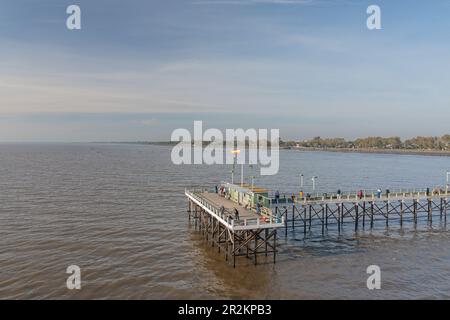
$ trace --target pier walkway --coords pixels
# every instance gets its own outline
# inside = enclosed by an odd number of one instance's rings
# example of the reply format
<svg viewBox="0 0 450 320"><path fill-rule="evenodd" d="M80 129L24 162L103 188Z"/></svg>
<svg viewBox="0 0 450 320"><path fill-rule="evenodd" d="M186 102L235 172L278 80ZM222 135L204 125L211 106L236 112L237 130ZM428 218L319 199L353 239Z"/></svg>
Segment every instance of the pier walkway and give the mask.
<svg viewBox="0 0 450 320"><path fill-rule="evenodd" d="M339 234L346 224L354 224L354 231L358 232L359 228L373 227L376 222L382 221L388 226L391 221L398 220L401 227L406 219L413 221L415 227L418 223L420 217L425 217L430 224L436 216L447 223L448 203L450 196L449 188L417 189L385 190L385 192L361 190L357 192L311 194L280 194L275 197L266 190L247 185L239 186L227 183L221 183L219 191L202 188L186 189L185 193L189 202L189 219L213 247L217 246L219 252L224 251L226 260L232 259L234 267L238 256L245 256L253 260L256 265L259 255L273 254L273 263L276 259L277 230L284 227L286 239L288 235L288 229L301 228L306 236L313 226L320 226L323 234L329 225L337 225ZM235 208L240 212L237 220L234 213Z"/></svg>
<svg viewBox="0 0 450 320"><path fill-rule="evenodd" d="M415 189L411 190L404 189L391 192L380 193L363 191L358 193L336 194L299 198L290 198L284 194L277 199L269 197L264 200L276 215L284 217L286 237L288 229L302 228L305 234L315 225L321 225L323 233L329 225L336 224L340 233L344 224L354 224L355 233L360 227L365 228L368 223L372 229L376 221L384 220L388 227L391 220L398 220L401 227L405 219L411 219L416 226L420 217L426 217L431 224L434 216L438 216L447 222L448 202L450 195L449 188L444 189L437 189L433 190L427 189L419 190Z"/></svg>
<svg viewBox="0 0 450 320"><path fill-rule="evenodd" d="M277 229L285 227L284 218L272 215L271 210L266 210L260 214L218 194L204 189L186 189L185 194L188 199L188 206L189 220L192 221L196 230L198 229L205 238L213 247L217 247L219 252L223 251L227 261L232 260L234 267L236 264L236 257L242 256L252 259L256 265L260 254L266 256L273 253L273 262L276 262L276 251ZM238 209L239 213L239 219L235 219L234 208Z"/></svg>

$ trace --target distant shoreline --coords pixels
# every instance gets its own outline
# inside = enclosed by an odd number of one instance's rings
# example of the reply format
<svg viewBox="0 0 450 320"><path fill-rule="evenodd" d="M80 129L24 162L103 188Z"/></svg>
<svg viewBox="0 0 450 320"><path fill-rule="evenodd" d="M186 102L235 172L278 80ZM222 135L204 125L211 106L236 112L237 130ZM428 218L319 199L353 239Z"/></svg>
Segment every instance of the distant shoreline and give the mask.
<svg viewBox="0 0 450 320"><path fill-rule="evenodd" d="M351 153L356 153L379 154L386 154L409 155L438 156L450 156L450 151L436 150L409 149L391 149L369 148L328 148L306 147L296 147L280 146L281 151L282 150L320 152ZM131 142L129 143L142 144L152 145L169 146L173 146L179 143L177 142Z"/></svg>
<svg viewBox="0 0 450 320"><path fill-rule="evenodd" d="M386 154L409 155L437 156L450 156L450 151L430 150L419 150L397 149L381 149L363 148L365 149L360 148L356 149L348 148L314 148L312 147L308 148L302 147L304 148L285 148L289 150L296 151L326 152L347 153L356 153L379 154Z"/></svg>

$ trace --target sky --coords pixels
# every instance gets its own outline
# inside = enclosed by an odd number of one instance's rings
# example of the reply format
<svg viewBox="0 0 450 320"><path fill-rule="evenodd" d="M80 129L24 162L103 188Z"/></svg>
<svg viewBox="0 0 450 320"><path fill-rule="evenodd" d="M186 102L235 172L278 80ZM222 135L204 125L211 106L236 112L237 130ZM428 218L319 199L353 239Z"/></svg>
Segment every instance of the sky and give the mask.
<svg viewBox="0 0 450 320"><path fill-rule="evenodd" d="M450 105L450 1L352 0L177 0L126 1L111 0L2 0L0 4L0 141L154 141L169 140L172 131L177 128L192 129L194 120L203 120L205 128L278 128L282 139L304 139L316 136L353 138L372 135L410 137L420 135L441 135L449 133ZM81 7L81 30L67 30L66 25L66 8L73 3ZM381 30L369 30L366 25L368 6L373 4L381 8Z"/></svg>

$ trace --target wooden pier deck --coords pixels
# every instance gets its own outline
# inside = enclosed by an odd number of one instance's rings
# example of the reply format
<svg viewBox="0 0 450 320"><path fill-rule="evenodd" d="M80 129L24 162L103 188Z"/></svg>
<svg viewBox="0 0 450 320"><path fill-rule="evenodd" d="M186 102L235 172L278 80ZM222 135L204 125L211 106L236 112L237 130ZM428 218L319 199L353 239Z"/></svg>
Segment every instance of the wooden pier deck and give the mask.
<svg viewBox="0 0 450 320"><path fill-rule="evenodd" d="M222 206L227 210L225 211L232 213L234 208L238 209L240 218L242 220L255 220L261 218L256 213L230 200L220 196L215 193L205 192L198 194L206 200L211 203L217 204L219 207Z"/></svg>

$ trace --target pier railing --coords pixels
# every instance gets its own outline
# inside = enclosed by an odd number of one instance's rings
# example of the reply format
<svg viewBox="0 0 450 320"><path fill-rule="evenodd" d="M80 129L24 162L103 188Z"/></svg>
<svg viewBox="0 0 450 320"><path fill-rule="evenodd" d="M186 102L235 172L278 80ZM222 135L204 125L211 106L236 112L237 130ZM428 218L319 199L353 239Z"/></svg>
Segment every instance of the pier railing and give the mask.
<svg viewBox="0 0 450 320"><path fill-rule="evenodd" d="M272 224L285 224L284 217L277 217L273 215L270 208L261 208L267 210L262 210L264 215L254 218L234 219L234 213L227 209L226 208L222 209L220 205L209 199L205 199L205 198L201 196L201 193L208 192L214 193L215 191L208 188L197 187L192 189L185 189L185 193L195 199L214 214L216 215L231 227L240 226L253 226L258 227L263 225ZM247 210L251 210L250 208Z"/></svg>
<svg viewBox="0 0 450 320"><path fill-rule="evenodd" d="M355 201L364 200L368 201L373 200L392 200L406 198L417 198L450 196L450 191L447 187L445 190L440 188L438 189L424 188L420 189L414 188L409 189L387 190L380 192L377 190L360 190L363 192L345 191L339 194L336 192L329 193L325 192L321 193L316 192L315 194L304 193L301 198L298 193L293 195L295 203L303 203L323 201L321 202L330 201ZM281 193L278 199L276 197L272 192L269 197L259 196L264 206L272 207L273 205L293 203L292 194L286 193Z"/></svg>

